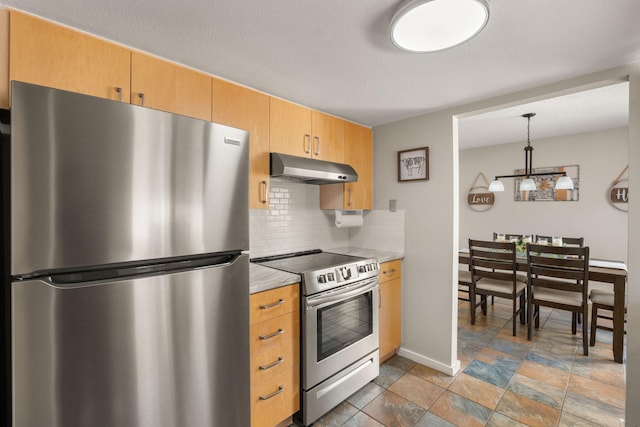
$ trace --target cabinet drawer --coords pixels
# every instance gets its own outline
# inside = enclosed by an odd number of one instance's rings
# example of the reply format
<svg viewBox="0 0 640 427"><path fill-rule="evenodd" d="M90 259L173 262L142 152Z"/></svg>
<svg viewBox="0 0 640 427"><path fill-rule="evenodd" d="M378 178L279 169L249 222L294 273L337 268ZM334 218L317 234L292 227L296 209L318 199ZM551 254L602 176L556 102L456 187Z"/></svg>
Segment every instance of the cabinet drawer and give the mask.
<svg viewBox="0 0 640 427"><path fill-rule="evenodd" d="M250 295L250 322L252 325L277 317L295 310L299 310L299 285L295 284L279 288Z"/></svg>
<svg viewBox="0 0 640 427"><path fill-rule="evenodd" d="M279 347L287 344L299 339L299 311L295 311L273 319L251 326L251 339L250 344L251 354L254 355L267 351L275 347Z"/></svg>
<svg viewBox="0 0 640 427"><path fill-rule="evenodd" d="M380 283L381 283L401 277L401 260L395 260L380 264L380 275L379 279Z"/></svg>
<svg viewBox="0 0 640 427"><path fill-rule="evenodd" d="M280 374L295 365L299 365L299 338L295 338L281 343L281 345L271 346L260 352L253 354L251 358L251 383L253 384L261 382L270 377Z"/></svg>
<svg viewBox="0 0 640 427"><path fill-rule="evenodd" d="M259 383L252 385L251 393L252 405L252 427L271 427L296 412L300 409L299 378L299 365L295 365L282 373Z"/></svg>

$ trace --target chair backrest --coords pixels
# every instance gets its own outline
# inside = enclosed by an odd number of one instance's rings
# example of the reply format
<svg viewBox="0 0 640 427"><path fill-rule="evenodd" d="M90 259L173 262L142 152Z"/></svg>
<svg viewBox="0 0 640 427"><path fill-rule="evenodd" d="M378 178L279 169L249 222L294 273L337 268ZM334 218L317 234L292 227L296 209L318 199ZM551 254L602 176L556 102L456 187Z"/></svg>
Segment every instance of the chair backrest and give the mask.
<svg viewBox="0 0 640 427"><path fill-rule="evenodd" d="M528 244L527 249L528 279L531 286L535 288L545 288L582 293L583 301L587 301L588 283L589 247L564 247L532 244Z"/></svg>
<svg viewBox="0 0 640 427"><path fill-rule="evenodd" d="M504 242L486 241L469 239L470 263L469 262L472 277L477 278L485 277L498 280L513 281L515 285L517 267L515 242Z"/></svg>
<svg viewBox="0 0 640 427"><path fill-rule="evenodd" d="M582 237L576 237L578 238L570 237L562 237L562 239L563 245L579 247L583 247L584 245L584 238ZM538 242L539 239L545 239L550 243L552 243L553 236L536 235L536 237L533 241Z"/></svg>

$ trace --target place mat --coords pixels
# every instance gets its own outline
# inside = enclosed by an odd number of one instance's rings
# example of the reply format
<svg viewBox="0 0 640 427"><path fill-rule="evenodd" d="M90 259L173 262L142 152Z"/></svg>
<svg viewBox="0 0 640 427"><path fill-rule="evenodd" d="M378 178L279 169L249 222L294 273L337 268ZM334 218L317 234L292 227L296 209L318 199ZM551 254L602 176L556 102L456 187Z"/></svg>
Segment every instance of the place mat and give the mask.
<svg viewBox="0 0 640 427"><path fill-rule="evenodd" d="M608 261L604 260L590 259L589 261L589 265L595 267L599 267L617 269L623 270L628 273L627 267L624 263L615 261Z"/></svg>

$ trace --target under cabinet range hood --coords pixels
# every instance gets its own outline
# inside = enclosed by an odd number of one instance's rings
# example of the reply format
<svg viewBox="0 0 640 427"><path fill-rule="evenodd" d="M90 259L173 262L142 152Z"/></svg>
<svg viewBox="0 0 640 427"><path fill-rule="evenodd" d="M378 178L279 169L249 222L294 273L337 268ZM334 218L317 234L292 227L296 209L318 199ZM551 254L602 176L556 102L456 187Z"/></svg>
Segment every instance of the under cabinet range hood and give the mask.
<svg viewBox="0 0 640 427"><path fill-rule="evenodd" d="M349 182L355 182L359 179L356 172L350 165L338 163L272 152L270 155L270 166L271 170L270 175L276 177L285 177L301 181L310 184L331 184Z"/></svg>

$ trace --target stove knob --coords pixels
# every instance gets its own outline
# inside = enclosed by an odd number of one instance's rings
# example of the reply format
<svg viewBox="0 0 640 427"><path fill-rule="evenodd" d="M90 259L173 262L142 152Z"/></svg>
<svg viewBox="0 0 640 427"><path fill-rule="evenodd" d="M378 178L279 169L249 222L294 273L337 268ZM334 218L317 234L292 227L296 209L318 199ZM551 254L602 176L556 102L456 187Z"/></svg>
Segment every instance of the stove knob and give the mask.
<svg viewBox="0 0 640 427"><path fill-rule="evenodd" d="M318 275L318 283L326 283L326 276L324 275Z"/></svg>
<svg viewBox="0 0 640 427"><path fill-rule="evenodd" d="M367 271L367 266L363 265L361 265L358 267L358 271L359 273L363 273Z"/></svg>
<svg viewBox="0 0 640 427"><path fill-rule="evenodd" d="M367 264L366 267L366 271L372 271L372 269L371 264Z"/></svg>
<svg viewBox="0 0 640 427"><path fill-rule="evenodd" d="M327 280L330 281L335 281L335 277L334 273L328 273L327 276Z"/></svg>

